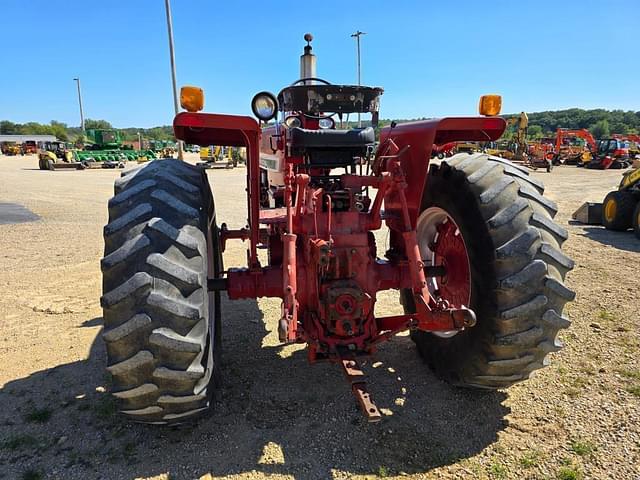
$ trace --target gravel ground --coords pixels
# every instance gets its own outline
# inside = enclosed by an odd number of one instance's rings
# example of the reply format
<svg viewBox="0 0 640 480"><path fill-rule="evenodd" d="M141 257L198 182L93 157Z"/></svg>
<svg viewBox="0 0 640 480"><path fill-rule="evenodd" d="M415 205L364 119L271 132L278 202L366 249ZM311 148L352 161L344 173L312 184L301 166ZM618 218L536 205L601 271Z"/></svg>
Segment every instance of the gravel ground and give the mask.
<svg viewBox="0 0 640 480"><path fill-rule="evenodd" d="M561 336L566 348L553 356L551 365L529 381L505 391L486 393L458 390L438 381L420 360L408 336L398 336L367 366L372 394L385 416L378 425L363 422L337 366L328 365L309 366L301 347L277 348L278 300L228 302L224 319L224 360L225 382L215 413L192 428L168 429L128 424L115 415L104 373L105 352L100 336L101 326L99 258L102 252L102 227L106 220L106 205L117 170L39 172L36 157L0 157L0 202L22 204L41 218L35 222L0 225L0 478L128 479L137 478L347 479L403 476L416 479L457 478L616 478L640 478L640 315L638 307L640 243L632 234L569 224L570 213L586 200L600 201L619 181L620 171L599 172L566 167L535 175L546 182L549 196L561 205L557 220L571 232L565 250L578 263L567 283L579 296L567 309L574 325ZM243 226L246 213L244 197L245 169L210 171L220 219L234 226ZM225 256L226 266L243 264L243 245L232 241ZM397 298L387 293L380 301L379 311L398 311Z"/></svg>

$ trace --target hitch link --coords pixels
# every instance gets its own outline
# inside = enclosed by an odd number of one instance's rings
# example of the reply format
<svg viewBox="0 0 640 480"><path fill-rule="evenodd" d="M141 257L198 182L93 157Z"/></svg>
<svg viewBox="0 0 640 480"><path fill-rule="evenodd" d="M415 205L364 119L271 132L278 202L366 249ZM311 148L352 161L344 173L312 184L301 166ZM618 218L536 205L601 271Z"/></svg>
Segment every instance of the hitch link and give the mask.
<svg viewBox="0 0 640 480"><path fill-rule="evenodd" d="M341 363L344 372L351 385L352 392L360 408L368 422L373 423L378 422L382 419L380 412L372 400L366 386L366 376L355 359L346 358L342 358Z"/></svg>

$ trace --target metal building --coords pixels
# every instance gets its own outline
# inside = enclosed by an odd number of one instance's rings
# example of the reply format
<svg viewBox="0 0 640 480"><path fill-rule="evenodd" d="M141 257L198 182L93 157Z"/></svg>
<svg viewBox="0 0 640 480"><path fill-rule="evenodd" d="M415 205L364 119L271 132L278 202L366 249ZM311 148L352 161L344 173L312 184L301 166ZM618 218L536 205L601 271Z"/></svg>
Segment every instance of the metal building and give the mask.
<svg viewBox="0 0 640 480"><path fill-rule="evenodd" d="M0 134L0 143L5 142L10 142L23 143L29 141L33 141L37 143L41 142L54 141L59 140L53 135L14 135Z"/></svg>

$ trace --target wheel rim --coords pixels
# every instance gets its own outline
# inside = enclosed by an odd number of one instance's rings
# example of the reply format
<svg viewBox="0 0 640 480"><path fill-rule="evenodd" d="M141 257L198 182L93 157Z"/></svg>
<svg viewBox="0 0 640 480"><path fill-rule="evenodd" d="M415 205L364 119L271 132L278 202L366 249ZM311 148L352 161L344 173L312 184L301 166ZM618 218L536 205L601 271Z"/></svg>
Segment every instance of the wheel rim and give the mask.
<svg viewBox="0 0 640 480"><path fill-rule="evenodd" d="M417 235L420 252L425 265L438 266L443 265L447 271L444 277L433 277L427 278L427 285L431 294L445 300L453 307L469 307L471 298L471 283L470 264L466 247L459 227L450 215L443 209L439 207L430 207L420 214L417 224ZM444 332L432 332L438 336L446 338L455 335L458 331L448 331Z"/></svg>
<svg viewBox="0 0 640 480"><path fill-rule="evenodd" d="M613 221L616 215L617 207L616 201L612 199L611 199L606 203L605 210L605 217L609 222Z"/></svg>

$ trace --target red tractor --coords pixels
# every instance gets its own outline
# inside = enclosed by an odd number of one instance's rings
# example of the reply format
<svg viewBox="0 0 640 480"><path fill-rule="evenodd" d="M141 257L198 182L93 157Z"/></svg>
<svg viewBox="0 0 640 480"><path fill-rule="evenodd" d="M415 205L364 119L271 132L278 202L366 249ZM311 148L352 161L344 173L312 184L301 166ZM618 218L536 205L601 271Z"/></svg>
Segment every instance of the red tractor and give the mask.
<svg viewBox="0 0 640 480"><path fill-rule="evenodd" d="M263 297L282 298L278 332L283 343L306 343L309 362L330 361L340 364L364 414L370 422L380 420L380 413L368 394L359 360L375 354L378 345L407 329L421 354L439 376L457 385L487 389L504 388L523 380L547 363L547 355L560 349L557 332L571 323L561 312L575 294L562 283L574 262L560 251L568 232L553 221L557 205L543 196L543 185L523 168L483 153L455 155L442 163L429 165L433 150L450 142L497 140L505 130L505 121L499 117L500 96L482 97L479 117L446 118L391 125L382 129L377 143L375 134L382 88L332 84L317 77L308 34L299 80L274 95L263 91L254 97L251 109L266 128L249 116L198 113L203 107L203 92L195 87L183 87L180 98L184 111L174 118L175 136L189 144L246 147L247 154L248 225L237 230L218 225L213 198L204 169L173 159L155 161L126 173L115 183L115 195L109 202L109 222L104 229L103 287L104 333L114 394L124 415L134 421L171 424L184 422L208 410L220 377L222 291L232 300ZM376 318L374 308L379 290L397 290L405 313ZM223 268L222 254L228 241L247 241L247 266ZM351 129L338 128L349 113L371 114L371 126ZM378 257L374 230L389 230L389 249ZM268 249L268 265L260 264L257 249Z"/></svg>

